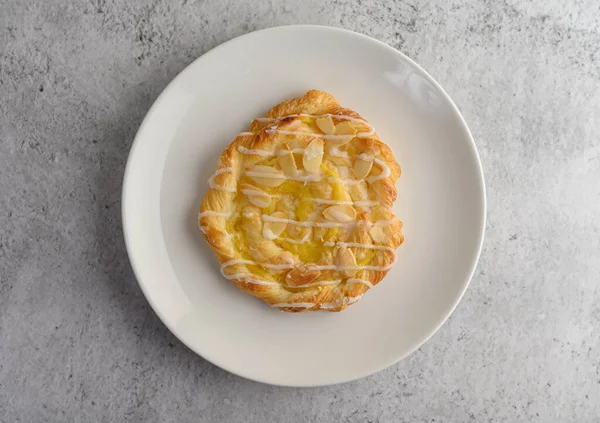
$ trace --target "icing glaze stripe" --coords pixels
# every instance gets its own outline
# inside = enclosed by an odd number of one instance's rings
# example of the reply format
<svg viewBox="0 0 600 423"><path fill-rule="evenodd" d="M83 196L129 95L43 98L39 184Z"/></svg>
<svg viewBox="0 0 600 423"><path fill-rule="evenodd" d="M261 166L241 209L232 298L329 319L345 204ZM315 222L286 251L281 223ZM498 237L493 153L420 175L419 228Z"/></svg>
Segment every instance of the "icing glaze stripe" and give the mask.
<svg viewBox="0 0 600 423"><path fill-rule="evenodd" d="M383 250L390 251L395 253L395 249L391 247L378 245L366 244L357 243L351 242L348 243L344 242L324 242L323 246L335 246L335 245L343 247L350 247L370 249Z"/></svg>
<svg viewBox="0 0 600 423"><path fill-rule="evenodd" d="M358 221L350 223L328 222L300 221L289 219L278 218L264 214L261 216L263 221L272 222L284 223L291 224L299 226L308 227L321 227L325 228L340 227L351 227L356 226L361 224L361 221ZM390 219L392 220L379 221L374 223L373 225L380 226L386 226L396 221L396 219ZM246 213L250 215L252 213Z"/></svg>
<svg viewBox="0 0 600 423"><path fill-rule="evenodd" d="M287 118L298 117L318 118L322 117L326 117L328 116L335 119L341 120L345 120L364 124L370 128L373 128L368 122L362 119L352 117L344 115L335 114L331 114L315 115L300 113L302 114L293 114L285 116L280 117L272 118L263 117L254 119L259 122L266 123L282 120Z"/></svg>
<svg viewBox="0 0 600 423"><path fill-rule="evenodd" d="M298 285L297 286L291 285L285 285L285 287L290 288L306 288L314 286L337 285L336 284L342 283L342 279L337 279L339 280L326 280L313 282L308 284Z"/></svg>
<svg viewBox="0 0 600 423"><path fill-rule="evenodd" d="M335 200L331 200L316 198L309 199L319 204L334 205L355 205L361 207L368 207L372 206L379 205L379 202L375 201L347 201Z"/></svg>
<svg viewBox="0 0 600 423"><path fill-rule="evenodd" d="M279 179L299 181L305 182L308 181L313 181L317 182L321 180L320 176L311 174L291 176L287 176L282 173L270 173L248 170L245 174L250 177L255 177L269 179Z"/></svg>
<svg viewBox="0 0 600 423"><path fill-rule="evenodd" d="M237 279L243 282L248 283L259 285L272 286L281 286L279 283L275 282L264 281L252 278L253 274L241 273L226 275L226 278L231 280L233 279Z"/></svg>
<svg viewBox="0 0 600 423"><path fill-rule="evenodd" d="M281 237L275 238L292 244L296 244L298 245L303 244L310 241L311 237L311 232L308 232L301 240L297 240L289 238Z"/></svg>
<svg viewBox="0 0 600 423"><path fill-rule="evenodd" d="M395 258L393 262L386 266L378 266L360 265L349 266L327 265L317 265L307 266L307 269L312 270L332 270L336 271L347 270L363 270L386 271L390 269L395 262ZM229 278L229 276L224 271L225 268L231 266L239 264L253 265L275 270L285 270L294 268L296 264L281 264L277 265L268 263L259 263L249 260L233 259L226 262L221 265L221 272L224 277Z"/></svg>
<svg viewBox="0 0 600 423"><path fill-rule="evenodd" d="M382 172L378 175L366 178L366 181L371 184L379 180L384 179L389 177L391 173L391 171L389 167L386 163L381 160L377 158L374 158L374 162L379 165L382 169Z"/></svg>
<svg viewBox="0 0 600 423"><path fill-rule="evenodd" d="M249 149L242 146L238 146L238 151L243 154L252 155L258 155L264 157L281 156L285 155L289 153L288 151L279 150L274 152L266 151L267 150ZM289 151L294 154L301 154L304 152L304 148L295 148Z"/></svg>
<svg viewBox="0 0 600 423"><path fill-rule="evenodd" d="M319 265L307 266L307 269L312 270L332 270L336 271L347 270L362 270L385 271L389 271L393 266L395 261L386 266L372 266L366 265L358 266L360 265L348 266L326 265Z"/></svg>
<svg viewBox="0 0 600 423"><path fill-rule="evenodd" d="M218 212L210 210L208 210L200 213L199 212L198 219L199 219L205 216L209 216L224 217L228 218L229 217L233 214L229 212Z"/></svg>
<svg viewBox="0 0 600 423"><path fill-rule="evenodd" d="M236 189L232 187L228 187L216 184L213 179L219 174L233 172L233 170L230 166L225 168L217 169L217 170L209 179L208 183L211 188L223 191L236 193Z"/></svg>

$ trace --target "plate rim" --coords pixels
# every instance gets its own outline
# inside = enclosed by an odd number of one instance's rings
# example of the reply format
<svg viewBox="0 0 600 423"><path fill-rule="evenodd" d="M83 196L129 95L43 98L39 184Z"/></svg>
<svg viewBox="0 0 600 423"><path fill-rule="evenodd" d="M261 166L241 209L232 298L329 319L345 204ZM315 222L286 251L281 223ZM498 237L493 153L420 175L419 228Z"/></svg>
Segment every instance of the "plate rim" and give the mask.
<svg viewBox="0 0 600 423"><path fill-rule="evenodd" d="M189 349L206 361L228 372L249 380L276 386L297 387L314 387L334 385L353 381L370 376L396 364L419 349L436 334L453 313L462 299L472 280L482 252L487 220L487 193L482 163L472 134L461 112L443 87L421 66L405 54L384 42L364 34L343 28L325 25L303 24L273 26L249 32L230 39L212 48L192 61L167 84L151 105L137 131L129 151L123 178L121 200L121 217L124 239L128 258L135 277L142 292L154 312L171 333ZM143 265L135 260L128 227L128 217L126 201L133 159L142 139L141 135L145 130L153 113L162 103L163 98L169 94L180 79L198 62L244 37L270 31L299 30L327 31L358 38L376 44L406 61L419 70L423 75L443 96L458 117L460 125L467 135L469 148L474 155L478 175L481 180L481 208L482 212L481 225L478 229L479 237L476 254L471 259L472 263L460 292L448 312L441 316L436 326L423 336L421 340L403 354L346 378L339 378L330 381L309 384L284 382L266 377L262 378L231 368L213 357L208 357L190 345L157 307L141 278L139 269Z"/></svg>

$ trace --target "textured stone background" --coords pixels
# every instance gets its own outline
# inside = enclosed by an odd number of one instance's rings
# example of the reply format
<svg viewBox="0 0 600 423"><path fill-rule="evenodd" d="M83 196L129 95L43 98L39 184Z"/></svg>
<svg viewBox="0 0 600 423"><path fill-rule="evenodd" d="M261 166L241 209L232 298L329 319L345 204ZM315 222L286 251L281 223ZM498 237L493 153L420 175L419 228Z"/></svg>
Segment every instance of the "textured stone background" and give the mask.
<svg viewBox="0 0 600 423"><path fill-rule="evenodd" d="M600 422L600 6L597 0L441 0L437 1L315 0L202 1L148 0L0 0L0 422L124 421L265 422L335 421L348 422ZM289 389L262 385L228 374L197 357L174 338L149 308L130 270L122 238L119 201L122 176L128 150L141 119L164 86L191 61L222 42L255 29L291 23L312 23L346 27L385 41L415 59L440 81L462 110L476 140L484 166L488 190L489 218L484 251L474 280L459 308L433 339L403 362L368 378L348 384L315 389Z"/></svg>

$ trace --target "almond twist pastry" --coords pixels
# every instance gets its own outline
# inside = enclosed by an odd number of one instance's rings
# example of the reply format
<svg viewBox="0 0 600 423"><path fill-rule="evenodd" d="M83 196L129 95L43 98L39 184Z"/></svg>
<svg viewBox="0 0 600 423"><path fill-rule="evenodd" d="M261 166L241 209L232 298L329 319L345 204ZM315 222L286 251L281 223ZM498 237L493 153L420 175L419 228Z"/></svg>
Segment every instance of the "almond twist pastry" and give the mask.
<svg viewBox="0 0 600 423"><path fill-rule="evenodd" d="M251 124L248 131L239 134L221 155L216 172L209 180L210 188L201 204L198 219L199 227L221 263L221 272L242 290L283 311L298 312L313 310L340 311L357 302L365 292L381 281L397 259L395 250L403 243L402 222L396 218L391 209L397 195L395 184L400 175L400 168L388 146L380 141L373 128L357 112L341 107L329 93L313 90L301 97L286 101L272 108L265 117L256 119Z"/></svg>

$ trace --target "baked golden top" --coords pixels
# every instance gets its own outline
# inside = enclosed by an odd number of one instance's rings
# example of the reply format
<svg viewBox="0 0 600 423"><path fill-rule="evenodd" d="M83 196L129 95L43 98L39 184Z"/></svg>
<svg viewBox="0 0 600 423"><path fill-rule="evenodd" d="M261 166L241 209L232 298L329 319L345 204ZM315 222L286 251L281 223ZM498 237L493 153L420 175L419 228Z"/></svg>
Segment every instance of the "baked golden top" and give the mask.
<svg viewBox="0 0 600 423"><path fill-rule="evenodd" d="M295 312L310 310L340 311L359 300L362 295L381 280L395 262L396 250L403 241L402 224L394 215L391 208L397 196L395 182L400 175L400 168L388 146L381 142L372 127L356 112L341 107L330 94L314 90L301 97L283 102L269 111L265 117L254 120L247 131L238 135L220 157L217 170L209 181L210 189L201 203L198 223L207 241L218 257L223 275L236 283L239 288L284 311Z"/></svg>

